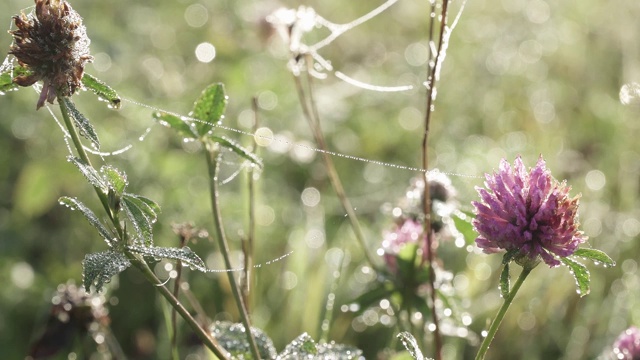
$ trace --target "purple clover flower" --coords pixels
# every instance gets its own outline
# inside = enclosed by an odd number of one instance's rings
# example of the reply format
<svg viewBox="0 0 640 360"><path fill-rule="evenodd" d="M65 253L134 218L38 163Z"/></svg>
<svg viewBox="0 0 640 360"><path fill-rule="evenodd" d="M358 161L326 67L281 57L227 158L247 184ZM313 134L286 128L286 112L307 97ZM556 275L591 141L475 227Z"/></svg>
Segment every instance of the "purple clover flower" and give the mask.
<svg viewBox="0 0 640 360"><path fill-rule="evenodd" d="M613 346L613 354L615 359L626 360L636 360L640 359L640 329L634 326L632 326L619 335L615 342Z"/></svg>
<svg viewBox="0 0 640 360"><path fill-rule="evenodd" d="M393 273L397 273L397 260L396 258L404 246L408 244L418 244L425 252L426 248L426 239L423 233L423 225L416 221L411 219L406 219L402 225L396 225L396 228L392 231L386 233L382 243L383 256L389 270Z"/></svg>
<svg viewBox="0 0 640 360"><path fill-rule="evenodd" d="M473 202L477 216L472 223L479 234L475 242L486 253L495 253L501 251L517 251L514 257L519 264L536 264L541 259L552 268L560 264L558 257L566 257L574 253L580 243L585 242L587 238L578 228L578 205L580 195L570 198L568 194L571 188L564 181L560 183L551 176L541 155L534 168L527 172L521 158L517 156L513 169L506 160L502 159L498 172L492 175L486 174L485 188L475 187L481 197L481 202Z"/></svg>

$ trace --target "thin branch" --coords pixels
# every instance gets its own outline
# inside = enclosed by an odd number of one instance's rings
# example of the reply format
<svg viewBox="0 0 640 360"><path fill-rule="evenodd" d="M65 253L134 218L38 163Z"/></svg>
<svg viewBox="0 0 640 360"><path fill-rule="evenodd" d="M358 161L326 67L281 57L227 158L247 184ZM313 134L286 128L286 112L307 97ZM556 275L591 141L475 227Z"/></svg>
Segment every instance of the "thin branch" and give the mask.
<svg viewBox="0 0 640 360"><path fill-rule="evenodd" d="M346 194L343 186L334 164L328 152L326 142L321 129L318 112L313 97L311 79L307 71L307 82L309 85L309 93L308 97L305 93L300 77L294 76L295 85L304 116L305 116L318 146L320 148L330 181L346 213L357 240L362 248L364 256L373 268L377 268L376 264L367 247L363 232L352 205Z"/></svg>
<svg viewBox="0 0 640 360"><path fill-rule="evenodd" d="M441 16L440 17L440 28L437 51L434 60L432 51L430 51L430 58L428 62L427 99L426 103L424 133L422 144L422 165L425 170L429 169L428 152L428 139L430 128L431 115L434 109L435 91L440 66L445 54L444 46L445 42L448 7L450 0L443 0ZM423 172L424 186L424 193L423 210L425 214L424 227L424 233L427 239L427 251L429 279L429 293L431 301L430 306L434 327L433 333L435 345L435 360L442 360L442 338L441 338L439 321L436 308L435 271L433 265L435 248L433 246L433 236L431 226L431 204L430 191L428 179L428 172ZM429 38L430 50L433 43L435 15L435 0L431 0L431 6L429 32Z"/></svg>

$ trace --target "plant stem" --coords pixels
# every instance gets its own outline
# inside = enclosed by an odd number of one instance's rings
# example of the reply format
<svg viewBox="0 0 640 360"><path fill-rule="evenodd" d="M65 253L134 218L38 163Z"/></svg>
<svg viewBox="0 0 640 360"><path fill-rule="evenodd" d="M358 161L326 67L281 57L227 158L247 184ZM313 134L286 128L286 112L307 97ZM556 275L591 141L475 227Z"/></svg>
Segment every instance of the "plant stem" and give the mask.
<svg viewBox="0 0 640 360"><path fill-rule="evenodd" d="M255 339L251 330L251 326L244 302L243 303L241 291L236 281L232 271L232 267L229 254L229 249L222 222L218 201L218 172L219 164L218 160L219 152L213 148L215 144L205 144L206 148L206 155L209 174L210 192L213 216L218 243L225 262L228 277L232 290L248 339L253 359L259 360L260 358Z"/></svg>
<svg viewBox="0 0 640 360"><path fill-rule="evenodd" d="M178 348L177 341L178 332L177 325L177 312L174 308L171 314L171 326L172 330L171 339L172 353L175 360L179 360ZM182 262L179 258L176 262L176 269L177 275L174 281L174 286L173 293L174 297L178 298L179 293L180 289L182 269ZM189 239L182 235L180 235L180 248L184 247Z"/></svg>
<svg viewBox="0 0 640 360"><path fill-rule="evenodd" d="M317 144L321 151L324 163L331 183L346 213L357 240L363 251L365 257L371 266L375 269L377 268L376 264L366 245L365 237L352 205L346 194L342 183L332 160L329 154L325 139L321 128L318 114L313 97L312 92L311 78L307 70L307 81L309 89L309 95L308 100L299 76L294 76L295 83L297 92L304 116L307 120Z"/></svg>
<svg viewBox="0 0 640 360"><path fill-rule="evenodd" d="M427 241L427 251L429 279L429 290L431 302L430 306L434 325L435 359L442 360L442 342L439 323L436 308L435 272L433 265L434 254L435 250L433 246L433 237L431 227L431 202L428 175L429 164L428 159L428 138L430 130L430 125L431 115L434 109L433 101L435 100L436 76L438 71L439 61L442 51L444 40L449 0L443 0L440 29L437 52L434 57L431 52L429 56L428 68L426 110L425 111L424 134L422 144L422 163L424 183L424 193L423 210L425 214L424 231ZM431 0L429 34L429 43L433 41L434 22L436 21L435 10L435 0Z"/></svg>
<svg viewBox="0 0 640 360"><path fill-rule="evenodd" d="M146 263L146 262L134 254L128 251L124 252L131 262L143 275L150 283L156 287L161 294L183 318L196 334L215 355L221 359L229 359L227 355L224 354L228 353L214 340L208 332L199 325L195 319L179 301L162 283L155 275Z"/></svg>
<svg viewBox="0 0 640 360"><path fill-rule="evenodd" d="M499 310L491 324L487 335L484 339L475 358L477 360L483 359L504 317L516 294L524 281L531 271L533 269L523 268L523 269L513 287L505 299L503 304Z"/></svg>
<svg viewBox="0 0 640 360"><path fill-rule="evenodd" d="M225 354L226 353L205 330L196 321L191 315L173 295L162 283L144 261L131 252L125 251L125 255L129 258L134 266L141 271L147 280L158 289L158 290L181 315L207 347L217 356L221 359L229 359ZM60 105L62 115L67 129L80 158L89 166L92 166L87 154L79 138L77 131L70 118L69 111L66 101L71 102L71 99L58 96L58 102ZM126 242L126 235L120 223L110 210L108 199L102 190L94 186L95 190L119 235L122 242Z"/></svg>

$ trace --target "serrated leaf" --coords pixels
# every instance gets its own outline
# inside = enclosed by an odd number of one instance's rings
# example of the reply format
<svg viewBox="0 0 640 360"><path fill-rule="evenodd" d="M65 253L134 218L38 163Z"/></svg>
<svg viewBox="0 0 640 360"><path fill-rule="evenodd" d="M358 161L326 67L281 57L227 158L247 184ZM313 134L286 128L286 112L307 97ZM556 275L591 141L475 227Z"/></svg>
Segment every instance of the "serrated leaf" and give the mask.
<svg viewBox="0 0 640 360"><path fill-rule="evenodd" d="M474 229L471 221L475 216L471 213L457 210L451 214L451 218L457 231L463 236L466 245L472 245L475 241L477 234Z"/></svg>
<svg viewBox="0 0 640 360"><path fill-rule="evenodd" d="M211 326L211 334L223 348L229 352L234 359L252 359L252 356L244 325L240 323L222 322L218 321ZM276 359L277 353L273 341L259 328L252 327L251 331L255 339L259 354L262 359Z"/></svg>
<svg viewBox="0 0 640 360"><path fill-rule="evenodd" d="M86 117L76 108L74 103L67 97L59 97L64 104L67 110L67 114L72 118L81 135L91 141L97 150L100 148L100 143L96 132L92 125Z"/></svg>
<svg viewBox="0 0 640 360"><path fill-rule="evenodd" d="M110 282L112 277L127 269L131 264L124 254L116 251L109 250L104 252L90 254L86 255L83 261L83 283L86 291L90 291L91 285L95 285L97 291L99 292L106 283Z"/></svg>
<svg viewBox="0 0 640 360"><path fill-rule="evenodd" d="M100 189L104 192L106 192L107 186L97 171L92 167L87 164L81 159L72 156L68 156L67 160L75 165L79 169L82 174L89 182L93 186Z"/></svg>
<svg viewBox="0 0 640 360"><path fill-rule="evenodd" d="M105 180L111 189L120 197L122 196L128 184L127 178L125 173L111 166L104 166L101 168L101 172L104 176Z"/></svg>
<svg viewBox="0 0 640 360"><path fill-rule="evenodd" d="M402 343L407 350L415 360L426 360L422 353L420 349L414 336L408 332L402 332L397 335L397 337Z"/></svg>
<svg viewBox="0 0 640 360"><path fill-rule="evenodd" d="M112 236L105 226L101 223L95 214L85 205L76 198L65 197L61 197L59 200L60 204L68 207L72 210L77 210L81 212L93 227L97 229L99 233L104 239L111 248L116 241Z"/></svg>
<svg viewBox="0 0 640 360"><path fill-rule="evenodd" d="M190 114L191 117L200 120L196 125L197 132L200 137L207 135L211 130L222 118L226 108L227 100L223 84L217 83L218 84L213 84L204 89L199 97L194 104L193 110Z"/></svg>
<svg viewBox="0 0 640 360"><path fill-rule="evenodd" d="M586 267L582 264L569 258L565 257L560 260L571 269L571 272L574 277L576 281L576 285L578 289L577 292L581 297L588 295L590 291L590 274Z"/></svg>
<svg viewBox="0 0 640 360"><path fill-rule="evenodd" d="M137 205L142 202L133 200L132 197L126 195L122 197L121 205L132 224L138 236L144 241L145 245L150 246L152 243L152 221L146 214L149 207L145 205L143 210Z"/></svg>
<svg viewBox="0 0 640 360"><path fill-rule="evenodd" d="M261 168L263 167L262 161L260 158L250 151L246 149L234 141L226 137L222 136L210 136L209 138L213 141L234 152L238 155L248 160Z"/></svg>
<svg viewBox="0 0 640 360"><path fill-rule="evenodd" d="M334 342L326 343L318 344L317 347L318 352L316 356L317 359L346 360L351 360L360 358L362 354L362 350L352 346L341 344L337 344Z"/></svg>
<svg viewBox="0 0 640 360"><path fill-rule="evenodd" d="M283 351L278 355L277 360L296 360L310 358L314 358L318 354L318 350L316 345L312 338L305 332L297 337L297 338L287 345Z"/></svg>
<svg viewBox="0 0 640 360"><path fill-rule="evenodd" d="M116 91L100 80L86 73L85 72L82 78L82 82L85 87L89 89L93 92L102 100L107 101L112 108L119 109L121 105L121 99L118 95Z"/></svg>
<svg viewBox="0 0 640 360"><path fill-rule="evenodd" d="M174 115L163 112L155 112L152 117L162 125L176 130L179 134L185 138L190 139L195 139L199 136L194 132L194 130L191 125L186 121Z"/></svg>
<svg viewBox="0 0 640 360"><path fill-rule="evenodd" d="M607 254L602 251L596 249L584 248L580 248L575 251L573 255L580 257L587 258L595 262L601 263L605 266L615 266L616 264Z"/></svg>
<svg viewBox="0 0 640 360"><path fill-rule="evenodd" d="M502 297L505 299L507 299L510 293L510 266L508 262L504 264L503 269L500 276L500 285L499 285Z"/></svg>
<svg viewBox="0 0 640 360"><path fill-rule="evenodd" d="M176 248L168 248L149 246L139 246L133 245L126 248L132 251L145 256L149 256L155 258L164 258L176 260L181 260L183 264L189 266L194 269L204 272L209 272L203 260L188 247Z"/></svg>

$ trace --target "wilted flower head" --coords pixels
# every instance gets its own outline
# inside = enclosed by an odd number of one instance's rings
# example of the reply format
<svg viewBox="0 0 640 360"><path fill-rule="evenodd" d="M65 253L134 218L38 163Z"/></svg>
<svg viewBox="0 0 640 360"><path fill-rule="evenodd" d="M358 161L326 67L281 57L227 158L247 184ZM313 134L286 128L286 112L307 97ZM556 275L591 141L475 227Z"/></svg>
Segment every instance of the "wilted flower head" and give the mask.
<svg viewBox="0 0 640 360"><path fill-rule="evenodd" d="M501 161L499 171L492 175L486 174L485 188L476 188L481 198L481 202L473 202L478 217L472 222L479 235L475 242L486 253L495 253L503 250L510 251L517 250L515 258L518 263L535 264L540 258L551 267L559 265L558 257L566 257L573 254L579 245L588 239L578 228L578 211L579 195L573 198L568 195L570 188L565 182L558 183L546 168L544 160L540 157L535 167L527 172L520 157L517 157L513 169L505 159Z"/></svg>
<svg viewBox="0 0 640 360"><path fill-rule="evenodd" d="M76 92L82 85L81 81L85 64L93 59L90 55L89 50L90 39L86 36L86 30L78 13L64 0L35 0L35 14L21 14L13 17L17 30L10 31L14 38L14 42L11 46L9 53L16 57L20 65L26 68L31 73L15 77L12 81L21 86L30 86L40 80L44 81L42 91L36 107L41 108L47 100L52 104L57 95L70 96Z"/></svg>
<svg viewBox="0 0 640 360"><path fill-rule="evenodd" d="M623 332L617 339L614 344L613 349L614 358L624 360L640 360L640 329L634 326L632 326Z"/></svg>
<svg viewBox="0 0 640 360"><path fill-rule="evenodd" d="M397 225L393 231L385 233L382 245L383 257L388 268L393 273L397 273L397 260L396 258L404 247L409 244L418 244L423 250L423 252L426 251L426 239L423 233L423 225L416 221L408 218L403 224Z"/></svg>

